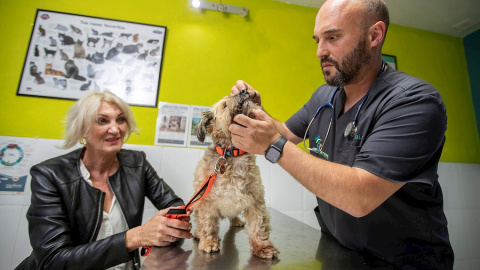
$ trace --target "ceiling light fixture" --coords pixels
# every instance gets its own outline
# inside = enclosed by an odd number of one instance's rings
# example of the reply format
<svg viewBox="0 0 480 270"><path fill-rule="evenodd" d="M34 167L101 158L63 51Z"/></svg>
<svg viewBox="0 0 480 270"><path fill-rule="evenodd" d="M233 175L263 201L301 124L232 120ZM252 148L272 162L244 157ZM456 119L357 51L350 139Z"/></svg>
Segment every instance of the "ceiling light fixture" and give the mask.
<svg viewBox="0 0 480 270"><path fill-rule="evenodd" d="M242 17L244 17L248 15L248 8L230 5L223 4L220 2L221 3L216 3L207 1L199 0L192 0L191 2L191 6L195 8L202 9L214 10L225 13L230 13L237 14Z"/></svg>
<svg viewBox="0 0 480 270"><path fill-rule="evenodd" d="M192 0L191 3L192 7L197 8L201 7L200 6L200 1L198 0Z"/></svg>

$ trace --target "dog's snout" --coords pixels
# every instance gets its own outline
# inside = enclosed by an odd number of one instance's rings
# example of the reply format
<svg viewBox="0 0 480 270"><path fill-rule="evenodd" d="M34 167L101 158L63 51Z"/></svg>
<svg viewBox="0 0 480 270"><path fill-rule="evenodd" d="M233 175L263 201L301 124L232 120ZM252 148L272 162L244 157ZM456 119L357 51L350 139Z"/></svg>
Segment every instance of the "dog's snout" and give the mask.
<svg viewBox="0 0 480 270"><path fill-rule="evenodd" d="M238 102L240 106L242 106L244 102L248 100L250 96L250 95L246 89L241 89L240 93L238 95Z"/></svg>

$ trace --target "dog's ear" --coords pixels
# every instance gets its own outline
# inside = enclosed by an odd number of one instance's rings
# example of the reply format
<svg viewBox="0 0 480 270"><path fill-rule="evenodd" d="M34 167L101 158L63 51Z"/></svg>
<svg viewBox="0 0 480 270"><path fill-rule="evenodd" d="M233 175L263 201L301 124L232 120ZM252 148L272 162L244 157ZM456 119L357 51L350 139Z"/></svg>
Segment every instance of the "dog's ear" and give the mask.
<svg viewBox="0 0 480 270"><path fill-rule="evenodd" d="M200 121L198 125L197 125L195 129L195 133L200 142L204 143L206 133L208 133L209 128L211 120L214 118L213 112L209 111L206 111L202 112L202 116Z"/></svg>

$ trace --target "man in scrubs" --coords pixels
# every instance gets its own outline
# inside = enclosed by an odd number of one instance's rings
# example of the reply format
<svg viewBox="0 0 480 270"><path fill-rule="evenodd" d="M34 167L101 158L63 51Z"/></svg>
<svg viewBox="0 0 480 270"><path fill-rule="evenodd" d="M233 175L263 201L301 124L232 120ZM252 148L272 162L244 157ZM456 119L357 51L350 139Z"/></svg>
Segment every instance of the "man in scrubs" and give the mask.
<svg viewBox="0 0 480 270"><path fill-rule="evenodd" d="M268 160L281 166L305 187L317 196L318 205L315 210L322 231L331 235L341 244L391 266L404 269L452 269L454 258L448 235L447 222L443 209L443 195L438 180L437 169L444 143L447 120L445 106L439 93L432 85L392 68L382 61L381 52L389 22L389 12L383 0L327 0L318 12L315 23L313 39L318 44L316 54L319 59L326 84L321 86L314 92L309 101L283 124L260 110L254 112L255 120L238 114L229 128L234 146L251 153L264 155ZM233 95L245 88L256 103L261 104L260 93L244 81L238 81L232 89ZM309 154L295 145L307 139L309 143Z"/></svg>

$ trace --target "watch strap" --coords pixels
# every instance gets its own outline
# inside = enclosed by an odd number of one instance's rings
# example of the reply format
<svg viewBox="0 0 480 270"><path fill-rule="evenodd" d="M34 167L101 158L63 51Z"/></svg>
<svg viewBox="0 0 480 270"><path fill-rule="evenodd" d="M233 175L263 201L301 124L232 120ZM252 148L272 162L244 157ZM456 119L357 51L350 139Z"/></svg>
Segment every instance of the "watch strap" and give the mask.
<svg viewBox="0 0 480 270"><path fill-rule="evenodd" d="M275 141L276 142L272 145L275 147L281 152L282 152L285 144L286 144L287 140L285 137L281 136Z"/></svg>

